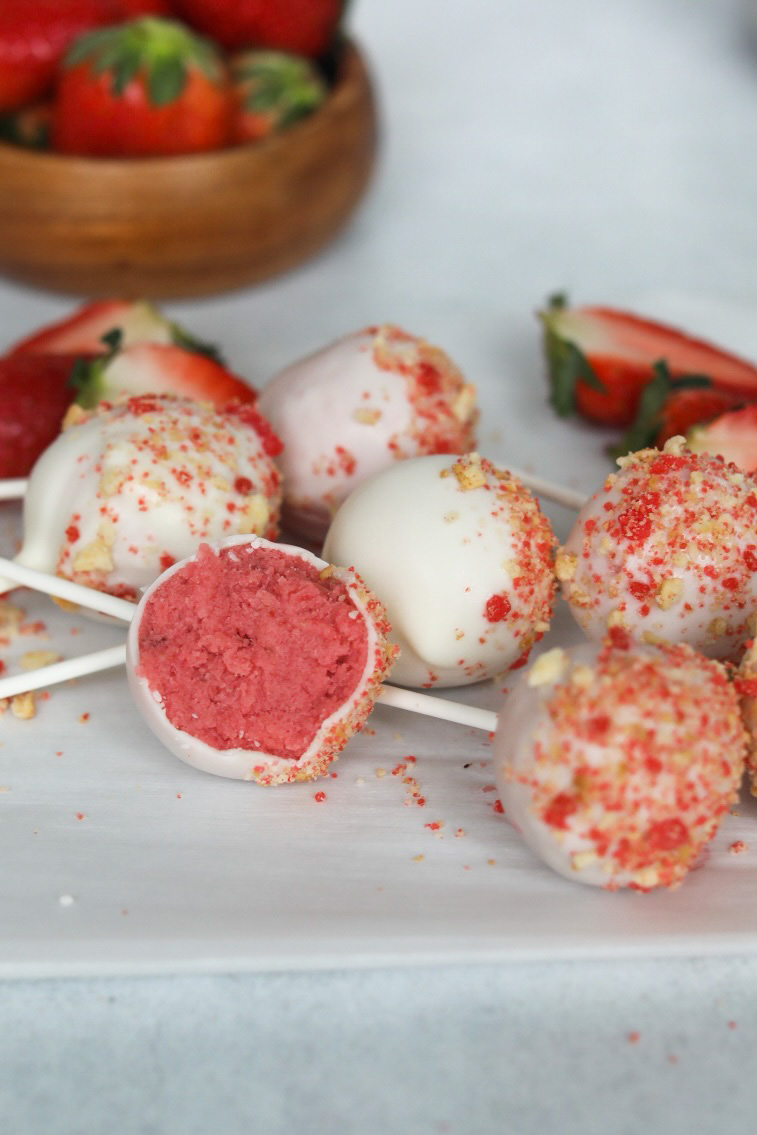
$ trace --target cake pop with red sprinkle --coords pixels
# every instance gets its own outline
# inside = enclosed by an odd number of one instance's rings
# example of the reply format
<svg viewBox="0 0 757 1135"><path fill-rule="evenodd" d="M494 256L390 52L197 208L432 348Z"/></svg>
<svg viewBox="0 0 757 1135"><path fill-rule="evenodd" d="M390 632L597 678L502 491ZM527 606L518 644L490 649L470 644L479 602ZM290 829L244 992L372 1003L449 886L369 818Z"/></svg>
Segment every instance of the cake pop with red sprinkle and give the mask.
<svg viewBox="0 0 757 1135"><path fill-rule="evenodd" d="M737 795L744 768L746 737L739 710L738 696L722 663L706 658L687 645L631 645L623 632L616 632L612 642L549 650L522 676L504 703L494 741L494 766L505 814L537 856L561 875L576 881L613 890L624 887L645 891L679 885L696 861Z"/></svg>
<svg viewBox="0 0 757 1135"><path fill-rule="evenodd" d="M742 711L748 737L747 771L752 794L757 796L757 641L750 640L740 663L736 676L736 687L741 697Z"/></svg>
<svg viewBox="0 0 757 1135"><path fill-rule="evenodd" d="M362 483L341 506L328 532L323 554L333 562L352 564L387 606L394 639L402 650L391 675L396 684L423 688L463 685L484 680L525 663L532 646L549 628L555 589L553 570L555 540L548 520L540 510L538 502L516 477L474 452L455 459L442 455L423 456L398 463Z"/></svg>
<svg viewBox="0 0 757 1135"><path fill-rule="evenodd" d="M611 628L623 628L636 642L687 642L710 657L737 661L746 641L753 636L757 605L757 480L717 457L687 451L683 438L673 438L661 450L644 449L619 460L620 471L609 476L604 485L582 508L555 565L574 617L590 639L601 640Z"/></svg>
<svg viewBox="0 0 757 1135"><path fill-rule="evenodd" d="M68 415L63 433L44 452L34 466L24 500L23 543L16 562L132 600L165 569L194 551L202 541L248 532L273 538L277 535L281 496L280 473L273 459L282 447L266 420L250 404L234 403L222 408L170 395L141 395L85 411L76 406Z"/></svg>
<svg viewBox="0 0 757 1135"><path fill-rule="evenodd" d="M443 350L391 324L367 328L345 337L284 369L265 386L258 403L285 445L279 462L284 476L284 524L287 529L310 540L321 541L340 502L367 477L402 459L434 453L460 454L475 448L474 430L477 417L475 390Z"/></svg>

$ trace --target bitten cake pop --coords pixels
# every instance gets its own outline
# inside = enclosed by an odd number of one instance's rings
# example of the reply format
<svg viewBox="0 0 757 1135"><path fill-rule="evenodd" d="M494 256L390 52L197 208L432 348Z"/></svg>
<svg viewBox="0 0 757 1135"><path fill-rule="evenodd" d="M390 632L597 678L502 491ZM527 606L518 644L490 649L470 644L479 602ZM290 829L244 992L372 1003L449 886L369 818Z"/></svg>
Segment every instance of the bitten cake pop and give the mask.
<svg viewBox="0 0 757 1135"><path fill-rule="evenodd" d="M281 446L265 420L249 405L233 404L223 410L187 399L152 395L132 398L112 405L103 403L91 414L77 409L63 434L46 450L34 466L24 502L24 536L17 562L120 596L133 597L171 564L196 550L201 541L239 533L276 536L280 501L280 474L272 459Z"/></svg>
<svg viewBox="0 0 757 1135"><path fill-rule="evenodd" d="M533 495L514 476L475 453L455 459L440 454L401 461L361 484L341 506L329 530L323 552L330 561L353 565L386 605L392 625L392 637L402 648L391 677L399 684L414 687L454 686L480 681L524 663L532 646L547 631L552 612L554 536Z"/></svg>
<svg viewBox="0 0 757 1135"><path fill-rule="evenodd" d="M757 481L718 458L686 451L682 438L673 438L662 451L646 449L619 460L620 471L608 477L603 488L586 503L556 561L556 571L574 616L589 638L599 640L613 627L623 628L637 641L687 642L712 658L736 660L746 640L754 633L754 613L757 608Z"/></svg>
<svg viewBox="0 0 757 1135"><path fill-rule="evenodd" d="M146 591L130 626L127 647L127 671L134 701L156 736L177 756L196 767L218 775L272 784L320 776L369 714L397 649L386 643L387 624L384 609L353 571L337 568L301 549L239 535L213 547L203 544L195 555L170 569Z"/></svg>
<svg viewBox="0 0 757 1135"><path fill-rule="evenodd" d="M287 528L312 540L322 540L336 508L362 480L399 460L424 454L465 452L475 447L474 428L477 417L474 389L442 350L389 324L354 333L293 364L272 379L261 393L259 404L285 445L279 462L284 475L284 523Z"/></svg>
<svg viewBox="0 0 757 1135"><path fill-rule="evenodd" d="M687 645L629 647L620 631L614 644L585 644L569 651L556 648L542 655L522 677L505 701L494 740L494 766L505 814L535 853L552 869L573 880L614 890L622 886L642 890L679 885L715 832L729 805L736 800L744 766L745 736L737 696L722 664L702 656Z"/></svg>

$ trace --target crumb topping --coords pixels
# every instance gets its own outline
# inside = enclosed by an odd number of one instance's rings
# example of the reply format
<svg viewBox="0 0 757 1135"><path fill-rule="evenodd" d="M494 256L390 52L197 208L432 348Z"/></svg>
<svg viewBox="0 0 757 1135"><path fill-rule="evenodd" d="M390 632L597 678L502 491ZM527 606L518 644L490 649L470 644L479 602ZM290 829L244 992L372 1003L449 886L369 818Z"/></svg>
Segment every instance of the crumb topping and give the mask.
<svg viewBox="0 0 757 1135"><path fill-rule="evenodd" d="M610 889L623 884L639 890L675 886L684 878L737 795L745 758L745 735L739 712L738 698L722 664L705 658L686 645L630 650L606 644L599 650L595 666L573 666L550 693L532 735L531 763L509 773L529 788L532 814L543 824L577 873L598 865Z"/></svg>
<svg viewBox="0 0 757 1135"><path fill-rule="evenodd" d="M677 438L662 451L646 449L621 459L621 472L609 478L603 489L584 507L564 548L557 555L556 572L575 615L590 637L601 638L609 626L623 626L639 641L688 641L711 656L735 661L750 633L750 618L757 604L757 482L720 458L686 452Z"/></svg>

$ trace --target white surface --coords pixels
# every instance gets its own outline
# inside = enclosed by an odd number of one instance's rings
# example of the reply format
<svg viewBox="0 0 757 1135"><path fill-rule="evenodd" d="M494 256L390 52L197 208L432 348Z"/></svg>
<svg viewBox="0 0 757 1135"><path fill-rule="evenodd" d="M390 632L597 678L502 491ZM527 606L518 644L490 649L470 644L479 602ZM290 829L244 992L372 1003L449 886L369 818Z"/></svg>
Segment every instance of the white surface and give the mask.
<svg viewBox="0 0 757 1135"><path fill-rule="evenodd" d="M555 421L548 413L533 310L552 291L566 287L578 301L625 304L645 296L687 300L714 297L730 312L757 308L757 62L743 40L738 0L692 4L687 0L532 0L472 0L466 5L361 1L351 21L373 59L384 108L384 151L373 191L346 234L312 264L253 292L169 308L202 335L223 343L235 365L259 383L293 358L369 321L394 320L442 345L483 391L483 449L589 492L606 469L601 431ZM130 1132L379 1132L428 1133L575 1132L745 1133L752 1130L757 971L755 958L677 959L381 972L9 984L3 987L0 1098L10 1131L71 1133ZM462 850L498 844L496 868L475 862L456 888L468 911L510 857L506 828L484 809L476 836L450 838L452 792L473 793L454 757L419 761L419 778L448 824L441 842L422 827L396 779L367 777L363 797L342 763L320 811L308 794L278 795L268 820L258 814L265 792L237 795L239 785L188 786L181 765L157 765L145 734L127 771L108 752L135 728L126 704L107 721L101 709L119 678L110 674L69 691L43 707L60 726L60 743L39 749L32 724L2 719L4 775L12 789L0 803L24 838L5 847L1 910L16 973L24 935L43 942L54 925L64 965L80 947L77 928L99 908L97 961L121 917L120 941L155 935L168 920L185 927L181 896L191 889L205 913L203 952L214 935L217 911L255 901L247 840L237 833L223 891L207 894L215 849L242 826L259 843L276 818L301 836L303 822L329 837L328 855L303 861L317 888L330 875L355 892L353 803L366 811L371 844L387 864L399 828L427 860L402 864L402 887L423 895L415 918L449 925L452 911L434 881L446 880ZM673 896L623 897L612 906L632 953L680 911L677 951L702 938L699 896L716 903L716 924L706 930L712 949L752 949L755 838L747 855L715 859ZM585 892L537 873L515 852L520 907L540 930L543 890L561 889L567 933L550 948L564 950L596 924L596 907L581 926L571 904ZM0 334L6 343L70 308L69 300L6 285L0 287ZM383 752L410 752L416 735L403 717L398 741L390 724ZM731 881L743 889L742 927L722 939L732 902ZM129 908L146 874L161 906ZM316 896L303 877L296 885L302 921L312 914ZM190 845L179 894L173 872L179 835ZM757 355L756 333L739 319L740 350ZM467 731L438 723L433 735L469 745ZM98 874L99 893L76 894L75 883ZM385 764L360 749L349 769ZM19 894L16 876L37 872L32 892ZM140 815L144 837L136 850L130 836ZM76 720L83 707L94 713L87 727ZM110 851L94 870L104 834ZM490 916L500 926L510 913L501 907ZM276 911L268 911L260 930L268 934ZM753 808L734 824L753 827ZM382 728L397 715L380 708ZM266 871L280 870L267 848ZM452 936L469 940L467 921ZM566 451L582 460L565 470Z"/></svg>

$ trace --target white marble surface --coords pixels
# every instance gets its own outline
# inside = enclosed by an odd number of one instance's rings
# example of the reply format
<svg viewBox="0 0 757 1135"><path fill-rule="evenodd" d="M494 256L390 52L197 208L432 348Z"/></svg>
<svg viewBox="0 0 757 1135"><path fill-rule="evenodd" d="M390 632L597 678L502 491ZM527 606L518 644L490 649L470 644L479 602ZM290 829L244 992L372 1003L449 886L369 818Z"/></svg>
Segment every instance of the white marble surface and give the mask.
<svg viewBox="0 0 757 1135"><path fill-rule="evenodd" d="M258 383L301 352L362 323L391 318L443 344L481 387L490 444L526 466L535 430L550 441L544 475L560 475L562 448L583 439L587 490L603 467L601 434L552 421L547 414L532 310L553 290L567 287L577 300L623 304L647 294L674 305L681 292L757 309L757 56L745 42L741 5L732 0L530 0L470 0L464 5L357 0L350 22L372 61L383 105L384 139L380 168L371 194L348 231L313 263L258 290L169 309L214 340ZM747 1132L753 1130L754 1062L757 1045L757 959L725 957L302 974L19 982L0 985L0 1113L13 1135L205 1132L415 1133L648 1132ZM3 343L68 309L71 301L2 284L0 302Z"/></svg>

